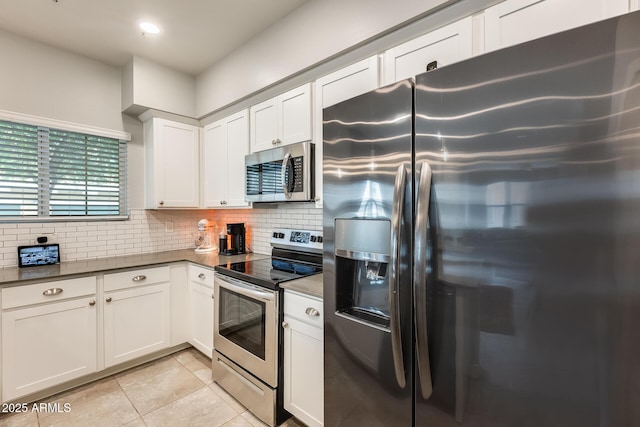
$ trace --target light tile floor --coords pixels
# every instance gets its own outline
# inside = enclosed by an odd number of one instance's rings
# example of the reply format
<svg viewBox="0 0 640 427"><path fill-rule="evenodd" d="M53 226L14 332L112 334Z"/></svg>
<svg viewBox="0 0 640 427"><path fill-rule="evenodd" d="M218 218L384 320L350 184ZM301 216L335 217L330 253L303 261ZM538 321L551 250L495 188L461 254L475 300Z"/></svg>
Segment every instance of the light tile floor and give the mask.
<svg viewBox="0 0 640 427"><path fill-rule="evenodd" d="M210 360L194 349L190 348L149 363L51 397L42 402L61 408L60 412L31 411L22 413L0 415L0 427L62 426L76 427L96 426L113 427L121 426L134 427L145 426L154 427L158 426L257 427L266 426L214 382L211 378ZM292 418L281 426L300 427L305 425ZM63 412L66 403L71 409L67 412Z"/></svg>

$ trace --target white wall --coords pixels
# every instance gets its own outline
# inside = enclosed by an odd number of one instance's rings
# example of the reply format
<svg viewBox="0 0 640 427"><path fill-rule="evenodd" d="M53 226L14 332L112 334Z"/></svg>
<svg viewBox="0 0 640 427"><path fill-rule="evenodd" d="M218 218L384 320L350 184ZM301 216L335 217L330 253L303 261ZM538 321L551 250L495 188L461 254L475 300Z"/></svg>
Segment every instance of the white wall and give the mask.
<svg viewBox="0 0 640 427"><path fill-rule="evenodd" d="M136 115L140 114L149 108L189 117L196 117L195 77L176 71L140 57L134 57L122 70L122 111Z"/></svg>
<svg viewBox="0 0 640 427"><path fill-rule="evenodd" d="M131 208L143 207L144 171L142 124L137 120L121 114L121 70L77 54L19 37L7 32L0 30L0 52L2 52L2 65L0 65L0 110L15 112L102 128L128 132L133 136L128 146L129 164L129 197Z"/></svg>
<svg viewBox="0 0 640 427"><path fill-rule="evenodd" d="M0 52L2 52L2 64L0 68L0 109L121 131L125 130L120 112L120 69L59 49L0 31Z"/></svg>
<svg viewBox="0 0 640 427"><path fill-rule="evenodd" d="M323 61L366 41L407 21L412 20L441 5L453 2L449 0L348 0L315 0L308 2L197 77L196 84L197 117L201 117Z"/></svg>

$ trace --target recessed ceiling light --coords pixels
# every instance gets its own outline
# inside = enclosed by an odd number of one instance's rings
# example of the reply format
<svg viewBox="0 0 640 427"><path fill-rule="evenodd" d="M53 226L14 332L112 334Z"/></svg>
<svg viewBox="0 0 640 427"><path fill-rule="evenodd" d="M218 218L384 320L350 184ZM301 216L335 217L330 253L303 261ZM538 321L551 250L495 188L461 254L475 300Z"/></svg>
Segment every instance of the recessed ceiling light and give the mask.
<svg viewBox="0 0 640 427"><path fill-rule="evenodd" d="M152 34L156 34L160 32L160 30L158 26L152 23L148 22L140 22L139 25L140 29L145 33Z"/></svg>

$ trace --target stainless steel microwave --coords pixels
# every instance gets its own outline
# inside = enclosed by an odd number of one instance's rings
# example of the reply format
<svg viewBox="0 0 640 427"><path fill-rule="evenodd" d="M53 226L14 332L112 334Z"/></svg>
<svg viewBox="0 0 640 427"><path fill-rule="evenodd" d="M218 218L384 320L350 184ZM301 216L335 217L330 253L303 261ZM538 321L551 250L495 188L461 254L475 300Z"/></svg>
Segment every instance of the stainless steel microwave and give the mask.
<svg viewBox="0 0 640 427"><path fill-rule="evenodd" d="M315 199L314 189L315 185L314 168L314 143L304 142L283 146L254 153L245 156L246 200L254 202L277 202L300 201L311 201Z"/></svg>

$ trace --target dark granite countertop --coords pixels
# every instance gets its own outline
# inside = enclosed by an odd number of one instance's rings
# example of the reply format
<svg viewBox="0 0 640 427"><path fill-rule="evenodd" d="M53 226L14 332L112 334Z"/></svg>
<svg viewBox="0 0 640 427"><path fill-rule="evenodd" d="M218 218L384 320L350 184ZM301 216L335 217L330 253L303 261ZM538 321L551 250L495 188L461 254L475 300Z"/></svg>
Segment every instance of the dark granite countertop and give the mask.
<svg viewBox="0 0 640 427"><path fill-rule="evenodd" d="M323 274L317 274L312 276L306 277L299 279L286 282L280 284L281 288L287 289L299 292L308 295L322 299L323 297Z"/></svg>
<svg viewBox="0 0 640 427"><path fill-rule="evenodd" d="M228 256L220 256L216 253L195 253L193 249L185 249L162 252L94 259L63 262L58 265L43 266L22 268L10 267L0 269L0 287L18 286L24 281L58 280L70 276L92 274L115 270L140 267L184 261L190 262L207 267L211 267L228 262L238 262L251 259L269 258L269 255L259 254L247 254Z"/></svg>

